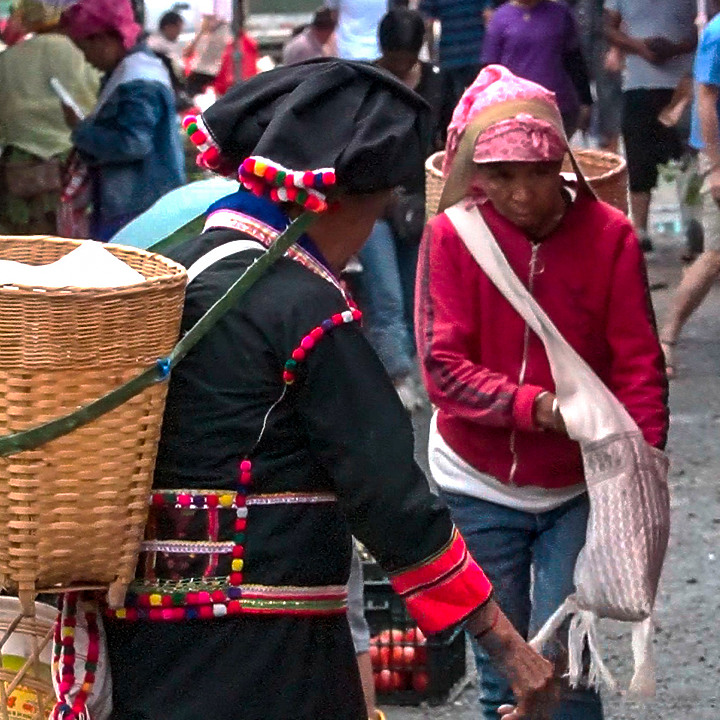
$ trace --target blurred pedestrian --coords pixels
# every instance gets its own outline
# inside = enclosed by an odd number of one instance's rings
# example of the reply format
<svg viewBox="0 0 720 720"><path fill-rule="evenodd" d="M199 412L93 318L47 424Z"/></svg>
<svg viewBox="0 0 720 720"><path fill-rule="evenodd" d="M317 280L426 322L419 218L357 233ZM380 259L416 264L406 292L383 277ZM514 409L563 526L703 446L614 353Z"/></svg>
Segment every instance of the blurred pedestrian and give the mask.
<svg viewBox="0 0 720 720"><path fill-rule="evenodd" d="M172 64L174 73L182 77L182 53L179 38L184 26L184 19L178 12L170 11L163 14L160 19L157 32L150 35L147 41L148 47L160 56L166 57Z"/></svg>
<svg viewBox="0 0 720 720"><path fill-rule="evenodd" d="M58 98L51 88L50 79L56 77L86 112L95 105L99 84L99 76L85 61L82 54L66 36L56 31L60 12L41 0L20 0L16 9L15 18L31 36L0 54L0 146L3 150L0 160L0 227L5 234L57 234L56 215L61 193L61 171L72 147L70 132L65 123Z"/></svg>
<svg viewBox="0 0 720 720"><path fill-rule="evenodd" d="M580 448L567 435L555 394L555 385L544 346L472 256L447 215L443 212L429 223L420 252L417 342L430 399L438 409L432 422L429 444L429 466L473 555L492 577L498 602L527 637L537 632L572 592L576 559L585 542L589 507ZM515 273L566 339L626 408L652 446L663 447L667 436L667 385L647 291L643 257L629 221L623 214L593 197L586 184L567 185L559 172L569 149L553 94L499 66L488 66L462 98L449 129L442 210L450 206L477 209L486 225L476 224L476 236L490 232ZM511 700L508 684L491 669L487 654L476 647L482 720L496 720L498 705ZM565 720L602 720L602 706L596 690L565 688L554 718ZM556 655L558 678L566 671L561 651Z"/></svg>
<svg viewBox="0 0 720 720"><path fill-rule="evenodd" d="M593 106L593 115L590 130L599 148L613 152L618 152L622 115L622 72L624 65L623 55L615 48L610 48L605 37L603 13L604 0L578 0L571 5L577 22L581 44L590 79L594 85L596 101Z"/></svg>
<svg viewBox="0 0 720 720"><path fill-rule="evenodd" d="M316 11L310 24L286 44L283 53L283 64L289 64L301 62L319 57L325 57L331 55L328 46L337 25L335 14L329 8L323 7Z"/></svg>
<svg viewBox="0 0 720 720"><path fill-rule="evenodd" d="M497 64L505 66L515 74L539 84L554 92L562 115L567 137L571 138L577 129L586 130L589 126L592 102L589 78L574 17L565 2L552 0L514 0L504 4L494 13L486 31L482 54L482 65Z"/></svg>
<svg viewBox="0 0 720 720"><path fill-rule="evenodd" d="M203 14L199 31L183 52L188 66L187 90L191 97L204 93L217 77L220 71L224 54L228 45L233 39L229 22L220 16L212 14Z"/></svg>
<svg viewBox="0 0 720 720"><path fill-rule="evenodd" d="M443 79L444 93L441 113L443 144L445 139L445 129L449 123L454 109L464 91L476 79L481 67L481 56L486 23L495 5L494 0L420 0L418 8L428 22L430 28L435 20L440 23L441 31L437 57Z"/></svg>
<svg viewBox="0 0 720 720"><path fill-rule="evenodd" d="M371 61L376 60L380 54L377 34L380 21L388 9L388 0L327 0L326 6L334 11L337 22L337 48L338 56L343 59Z"/></svg>
<svg viewBox="0 0 720 720"><path fill-rule="evenodd" d="M176 106L179 111L185 110L192 106L192 101L187 91L179 37L184 26L184 19L178 12L168 11L160 18L158 32L148 36L147 45L163 62L169 73L176 99Z"/></svg>
<svg viewBox="0 0 720 720"><path fill-rule="evenodd" d="M705 28L695 60L694 75L696 86L696 103L693 109L691 144L700 151L700 170L705 177L702 193L702 218L705 241L704 250L685 274L671 302L669 312L661 332L661 341L665 355L667 377L671 379L676 375L674 350L683 327L692 314L703 301L720 274L720 29L720 16L716 16Z"/></svg>
<svg viewBox="0 0 720 720"><path fill-rule="evenodd" d="M658 119L663 110L671 103L676 88L692 70L692 55L697 43L695 20L697 9L695 0L605 0L606 35L609 42L626 55L624 78L624 102L622 130L628 164L632 218L643 249L650 252L653 248L648 229L648 216L652 192L658 181L658 166L683 155L683 144L676 128L663 125Z"/></svg>
<svg viewBox="0 0 720 720"><path fill-rule="evenodd" d="M385 210L384 217L376 223L367 241L358 254L363 269L358 282L358 293L365 315L365 325L368 338L381 359L405 407L411 411L420 409L424 403L424 395L414 379L415 359L416 354L413 328L414 294L418 249L425 217L424 166L419 162L408 182L395 189ZM440 75L437 66L419 60L425 32L424 20L418 12L405 9L395 9L384 15L379 28L379 41L382 54L376 65L390 72L425 99L433 110L431 124L437 126L441 93ZM431 139L437 132L431 132L422 157L426 157L432 152Z"/></svg>
<svg viewBox="0 0 720 720"><path fill-rule="evenodd" d="M87 165L91 190L92 218L91 234L94 239L107 240L124 225L151 206L158 198L184 182L180 137L172 86L166 67L142 42L138 43L142 28L134 21L130 0L80 0L63 13L61 25L92 65L106 73L98 103L90 116L82 121L67 105L63 108L68 125L72 128L72 140L81 158Z"/></svg>

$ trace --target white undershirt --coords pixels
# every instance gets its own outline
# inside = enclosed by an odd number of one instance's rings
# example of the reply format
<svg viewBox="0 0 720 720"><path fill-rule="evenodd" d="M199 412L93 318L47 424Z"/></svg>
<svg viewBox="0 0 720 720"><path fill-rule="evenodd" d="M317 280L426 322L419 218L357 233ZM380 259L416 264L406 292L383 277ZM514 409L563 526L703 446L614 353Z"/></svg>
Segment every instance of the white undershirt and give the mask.
<svg viewBox="0 0 720 720"><path fill-rule="evenodd" d="M489 475L478 471L458 455L444 440L437 429L437 411L431 421L428 450L430 471L433 479L443 491L472 497L521 511L536 514L548 512L581 495L586 492L586 484L582 483L559 489L547 489L535 486L526 486L520 487L503 483Z"/></svg>

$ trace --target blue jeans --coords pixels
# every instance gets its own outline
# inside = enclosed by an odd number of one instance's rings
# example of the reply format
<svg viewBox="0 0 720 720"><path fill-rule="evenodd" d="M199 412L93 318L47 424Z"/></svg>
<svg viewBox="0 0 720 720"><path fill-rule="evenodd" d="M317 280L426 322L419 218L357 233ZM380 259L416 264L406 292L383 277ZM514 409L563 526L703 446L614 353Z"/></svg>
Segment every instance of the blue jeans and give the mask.
<svg viewBox="0 0 720 720"><path fill-rule="evenodd" d="M462 533L471 553L493 583L496 600L518 631L526 638L534 635L574 589L573 576L576 558L584 544L590 502L585 494L552 511L539 514L523 512L466 496L444 493L454 521ZM497 707L513 701L508 684L492 667L486 654L473 642L479 678L479 701L482 720L497 720ZM602 720L603 714L599 694L586 689L576 690L566 689L552 720Z"/></svg>
<svg viewBox="0 0 720 720"><path fill-rule="evenodd" d="M364 312L366 332L369 340L378 354L391 378L396 379L408 375L413 368L415 351L412 324L414 278L417 261L417 248L398 247L388 223L381 220L376 223L370 236L358 254L364 269L359 282L359 299Z"/></svg>

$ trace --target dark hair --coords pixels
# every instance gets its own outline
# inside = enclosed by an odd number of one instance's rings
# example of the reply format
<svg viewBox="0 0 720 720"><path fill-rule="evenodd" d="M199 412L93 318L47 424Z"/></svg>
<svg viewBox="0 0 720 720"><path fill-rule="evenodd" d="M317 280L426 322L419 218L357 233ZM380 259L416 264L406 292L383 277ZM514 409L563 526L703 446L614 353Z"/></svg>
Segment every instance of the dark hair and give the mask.
<svg viewBox="0 0 720 720"><path fill-rule="evenodd" d="M159 29L161 30L167 27L182 24L184 23L184 19L178 12L172 11L168 11L161 16L159 23Z"/></svg>
<svg viewBox="0 0 720 720"><path fill-rule="evenodd" d="M387 13L382 19L379 26L379 41L382 52L401 51L419 52L423 44L425 33L425 26L422 16L418 12L404 8L395 8Z"/></svg>

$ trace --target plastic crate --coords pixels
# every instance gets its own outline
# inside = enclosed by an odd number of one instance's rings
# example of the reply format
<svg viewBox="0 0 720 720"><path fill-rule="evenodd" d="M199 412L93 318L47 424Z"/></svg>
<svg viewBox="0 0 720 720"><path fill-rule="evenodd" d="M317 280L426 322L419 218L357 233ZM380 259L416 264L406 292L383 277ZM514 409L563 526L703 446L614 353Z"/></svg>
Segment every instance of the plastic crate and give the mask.
<svg viewBox="0 0 720 720"><path fill-rule="evenodd" d="M466 678L466 651L464 630L458 628L424 638L407 612L404 602L394 591L386 578L371 579L382 573L374 564L364 563L365 576L364 591L365 615L371 634L371 658L373 665L378 703L389 705L418 705L424 702L436 706L447 700L454 687Z"/></svg>

